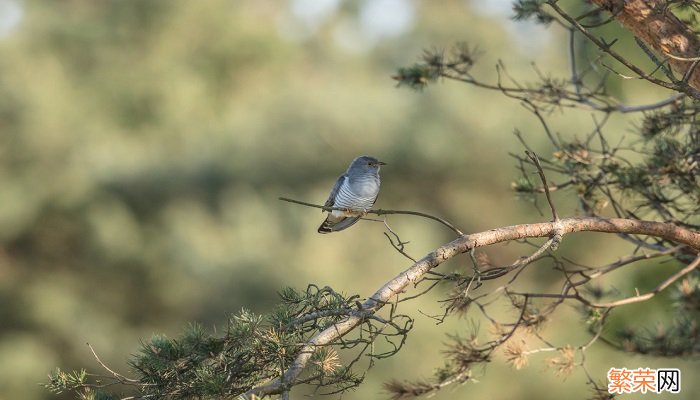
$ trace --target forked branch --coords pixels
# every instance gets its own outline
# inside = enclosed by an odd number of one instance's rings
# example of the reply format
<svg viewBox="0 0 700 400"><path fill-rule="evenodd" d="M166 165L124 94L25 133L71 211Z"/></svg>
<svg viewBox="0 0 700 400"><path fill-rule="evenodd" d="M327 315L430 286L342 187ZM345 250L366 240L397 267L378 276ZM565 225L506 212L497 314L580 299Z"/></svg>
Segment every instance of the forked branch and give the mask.
<svg viewBox="0 0 700 400"><path fill-rule="evenodd" d="M247 397L280 394L294 385L306 367L315 351L319 348L337 341L390 302L397 295L407 289L409 285L419 280L427 273L444 262L472 249L525 238L550 237L558 233L565 234L580 232L598 232L618 234L632 234L652 236L690 247L694 253L700 252L700 233L668 223L619 218L608 219L587 217L563 218L553 222L514 225L462 236L434 250L397 275L380 288L361 305L360 309L353 312L344 319L318 333L306 343L293 363L281 377L263 385L252 388L246 393Z"/></svg>

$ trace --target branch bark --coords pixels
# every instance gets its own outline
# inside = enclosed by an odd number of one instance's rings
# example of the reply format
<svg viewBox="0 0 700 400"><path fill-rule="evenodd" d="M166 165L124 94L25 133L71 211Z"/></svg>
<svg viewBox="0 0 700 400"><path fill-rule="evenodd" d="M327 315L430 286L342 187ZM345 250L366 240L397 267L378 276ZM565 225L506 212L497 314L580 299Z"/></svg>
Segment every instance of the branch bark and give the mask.
<svg viewBox="0 0 700 400"><path fill-rule="evenodd" d="M575 217L540 223L514 225L462 236L436 249L419 260L384 285L362 304L360 309L353 312L346 318L314 336L302 348L299 355L282 377L260 386L252 388L246 393L246 397L280 394L289 389L304 370L313 354L318 348L332 343L351 331L367 318L377 312L393 298L434 268L448 260L471 249L519 239L539 237L551 237L556 234L564 234L587 231L594 232L636 234L658 237L693 248L696 253L700 252L700 232L696 232L668 223L615 218L607 219L584 217Z"/></svg>
<svg viewBox="0 0 700 400"><path fill-rule="evenodd" d="M687 84L700 91L700 69L694 61L700 57L700 38L682 21L677 17L666 6L666 1L654 0L593 0L594 4L610 12L617 21L648 46L669 58L669 62L673 69L686 79Z"/></svg>

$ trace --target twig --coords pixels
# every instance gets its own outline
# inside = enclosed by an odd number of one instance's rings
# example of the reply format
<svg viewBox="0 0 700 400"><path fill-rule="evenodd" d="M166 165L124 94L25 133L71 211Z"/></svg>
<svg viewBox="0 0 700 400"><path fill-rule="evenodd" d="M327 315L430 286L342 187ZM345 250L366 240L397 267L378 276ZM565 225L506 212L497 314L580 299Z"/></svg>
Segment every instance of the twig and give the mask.
<svg viewBox="0 0 700 400"><path fill-rule="evenodd" d="M571 81L575 88L576 94L581 98L581 85L582 83L577 71L576 59L575 42L575 32L576 32L573 28L569 27L568 29L569 33L569 60L571 72Z"/></svg>
<svg viewBox="0 0 700 400"><path fill-rule="evenodd" d="M652 291L642 295L638 295L631 297L607 303L593 303L579 296L579 300L580 300L590 307L601 308L607 308L640 302L650 299L673 283L674 282L695 269L700 265L700 256L697 256L694 261L656 286Z"/></svg>
<svg viewBox="0 0 700 400"><path fill-rule="evenodd" d="M627 113L649 111L666 106L672 104L686 96L686 93L678 93L668 98L655 103L633 106L626 106L622 105L617 107L614 111L617 111L621 113Z"/></svg>
<svg viewBox="0 0 700 400"><path fill-rule="evenodd" d="M553 246L554 238L550 238L536 251L528 257L522 257L510 265L501 267L493 267L480 272L478 273L480 280L492 280L503 276L516 269L524 267L531 263L543 254L548 249Z"/></svg>
<svg viewBox="0 0 700 400"><path fill-rule="evenodd" d="M676 79L672 71L666 64L668 62L668 58L664 59L663 61L659 61L656 56L646 44L640 38L635 36L634 39L637 44L652 61L657 65L657 69L651 72L650 75L656 73L656 70L661 69L669 80L676 82Z"/></svg>
<svg viewBox="0 0 700 400"><path fill-rule="evenodd" d="M464 236L463 232L447 221L441 218L421 212L402 210L371 209L363 212L367 214L382 215L388 215L395 214L419 216L434 220L448 227L459 236ZM334 210L347 211L347 208L329 207L283 197L279 197L279 200L297 204L321 209L325 211L332 211Z"/></svg>
<svg viewBox="0 0 700 400"><path fill-rule="evenodd" d="M388 224L385 218L384 224L387 229L392 235L396 241L395 243L393 238L386 232L383 233L387 238L392 246L402 255L409 259L415 263L417 261L412 257L406 253L405 249L405 245L409 243L408 241L405 242L401 240L398 234L394 231L391 228Z"/></svg>
<svg viewBox="0 0 700 400"><path fill-rule="evenodd" d="M696 58L693 62L682 78L682 82L687 83L689 79L692 75L697 66L700 61L700 58Z"/></svg>
<svg viewBox="0 0 700 400"><path fill-rule="evenodd" d="M116 372L111 369L104 363L101 360L90 343L86 343L92 353L94 357L101 366L110 373L118 380L123 383L126 382L134 384L144 385L138 380L128 378Z"/></svg>
<svg viewBox="0 0 700 400"><path fill-rule="evenodd" d="M553 146L560 147L560 145L554 137L551 132L549 127L544 118L540 112L538 108L533 102L528 99L523 99L522 102L523 106L529 111L533 113L538 119L542 125L544 129L546 134Z"/></svg>
<svg viewBox="0 0 700 400"><path fill-rule="evenodd" d="M558 221L558 216L554 205L552 201L550 193L548 184L543 170L538 157L535 153L526 151L527 156L532 160L537 169L540 178L543 184L544 191L549 205L552 213L553 221Z"/></svg>
<svg viewBox="0 0 700 400"><path fill-rule="evenodd" d="M564 90L559 91L557 97L551 99L542 89L524 88L518 85L514 86L504 86L500 81L500 76L503 66L496 66L499 74L499 80L497 84L490 84L482 82L471 76L466 77L458 73L443 72L439 75L443 78L470 84L484 89L499 91L507 96L524 102L527 100L531 102L545 103L552 106L573 108L582 106L587 109L609 113L613 112L628 113L648 111L668 105L685 96L687 93L678 93L667 99L653 103L640 105L629 105L621 104L615 99L600 94L600 87L586 93L582 92L583 87L581 82L574 86L574 91ZM624 77L630 79L634 77Z"/></svg>
<svg viewBox="0 0 700 400"><path fill-rule="evenodd" d="M576 287L580 285L616 270L627 265L640 261L673 254L685 247L683 246L677 246L666 250L648 254L643 254L635 256L630 256L619 260L613 263L595 269L593 273L589 274L584 273L584 271L577 271L579 275L583 275L584 280L575 283Z"/></svg>

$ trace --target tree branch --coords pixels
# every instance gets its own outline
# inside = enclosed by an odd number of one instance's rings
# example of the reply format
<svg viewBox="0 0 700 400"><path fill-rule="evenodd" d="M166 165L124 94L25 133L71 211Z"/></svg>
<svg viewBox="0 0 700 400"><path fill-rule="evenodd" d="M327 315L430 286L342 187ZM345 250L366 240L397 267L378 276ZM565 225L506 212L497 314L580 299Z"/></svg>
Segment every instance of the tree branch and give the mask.
<svg viewBox="0 0 700 400"><path fill-rule="evenodd" d="M579 295L577 299L589 306L597 308L609 308L644 301L650 299L673 283L674 282L695 269L700 265L700 255L691 263L662 282L651 291L645 294L622 299L606 303L594 303L587 300Z"/></svg>
<svg viewBox="0 0 700 400"><path fill-rule="evenodd" d="M555 207L551 198L549 187L543 170L539 159L536 153L528 151L526 151L526 154L534 164L537 170L539 176L543 184L543 188L545 193L548 204L549 204L552 215L552 221L556 222L559 218Z"/></svg>
<svg viewBox="0 0 700 400"><path fill-rule="evenodd" d="M634 36L640 39L647 45L667 57L674 70L687 77L687 84L700 91L700 71L693 71L692 63L700 54L700 38L666 6L666 2L655 0L593 0L593 3L612 13L615 19L628 29Z"/></svg>
<svg viewBox="0 0 700 400"><path fill-rule="evenodd" d="M372 209L364 211L367 214L373 214L378 216L395 214L419 216L434 220L448 227L459 236L464 236L463 232L447 221L441 218L428 214L420 212L404 210L394 210ZM327 211L331 211L335 210L346 211L346 208L331 207L323 206L311 203L301 201L284 197L279 197L280 200L310 207L317 208Z"/></svg>
<svg viewBox="0 0 700 400"><path fill-rule="evenodd" d="M564 218L554 222L514 225L462 236L434 250L400 273L380 288L362 304L360 309L352 313L346 318L320 332L309 340L302 348L296 359L281 377L261 386L255 387L246 392L246 397L279 394L293 386L318 347L328 345L341 338L383 307L394 297L431 270L448 260L477 247L482 247L518 239L537 237L548 237L560 232L564 234L587 231L594 232L636 234L654 236L691 247L696 253L700 251L700 233L679 227L671 223L667 223L618 218L608 219L585 217ZM311 205L318 208L324 207Z"/></svg>
<svg viewBox="0 0 700 400"><path fill-rule="evenodd" d="M645 43L665 55L674 69L684 75L691 68L693 57L700 53L700 41L687 26L668 10L663 11L654 6L647 6L644 0L594 0L593 2L613 14L616 19ZM696 71L689 76L687 82L682 81L670 83L647 74L634 64L612 49L614 42L609 44L594 35L574 18L557 5L558 0L548 0L547 3L556 13L584 35L600 49L611 56L620 63L643 79L665 88L684 92L696 98L700 98L700 72ZM679 55L688 55L686 59L678 60Z"/></svg>

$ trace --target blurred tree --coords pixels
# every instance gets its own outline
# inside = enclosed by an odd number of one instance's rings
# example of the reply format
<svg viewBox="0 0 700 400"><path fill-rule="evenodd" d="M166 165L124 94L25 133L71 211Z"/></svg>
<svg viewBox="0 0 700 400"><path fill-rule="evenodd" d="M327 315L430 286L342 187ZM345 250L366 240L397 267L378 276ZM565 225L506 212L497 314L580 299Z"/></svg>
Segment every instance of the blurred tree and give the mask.
<svg viewBox="0 0 700 400"><path fill-rule="evenodd" d="M232 315L223 334L208 333L198 325L191 325L178 340L158 336L144 343L139 353L129 359L135 379L115 372L94 355L107 373L98 377L82 371L53 373L47 387L56 392L72 390L81 398L118 398L103 391L114 384L130 386L132 398L207 398L278 395L288 399L290 390L297 385L313 385L322 393L340 393L361 384L364 375L355 371L364 357L371 361L393 356L402 348L414 322L410 316L398 312L403 302L422 296L442 284L450 286L444 314L433 318L441 322L451 315L468 316L475 309L493 328L486 339L476 330L452 337L444 353L445 363L432 381L391 381L384 386L391 397L399 399L435 392L451 384L470 382L475 367L489 362L501 350L516 369L526 365L530 356L540 352L556 352L546 363L564 377L579 367L584 371L594 399L609 398L615 394L586 368L586 353L597 341L622 351L679 358L700 353L700 335L696 319L700 310L700 286L697 269L700 264L700 184L700 130L697 118L700 96L699 41L693 30L697 2L661 1L593 1L598 6L579 5L576 15L553 0L521 0L514 3L515 17L556 25L570 35L568 54L571 73L567 78L553 78L540 72L538 82L523 84L510 75L504 64L499 64L497 83L484 81L471 72L478 59L476 50L463 44L449 52L427 51L420 63L399 70L395 78L399 84L421 89L438 80L451 80L498 92L519 102L539 120L553 156L539 159L518 130L516 136L528 151L526 156L515 156L523 177L512 184L515 191L534 200L544 193L553 218L548 222L510 226L466 235L446 221L431 216L451 229L457 237L417 260L408 255L405 242L387 225L386 236L393 248L414 263L367 298L347 296L331 288L311 285L303 292L288 288L280 292L281 303L266 316L245 311ZM553 253L572 233L584 231L602 232L631 243L631 252L615 262L596 267ZM643 293L626 287L621 295L596 283L608 274L649 259L673 261L678 270ZM609 330L618 308L649 300L675 283L673 294L665 300L675 308L668 323L650 332L639 317L632 329ZM561 304L577 304L589 337L581 344L555 344L541 332ZM607 91L609 79L634 79L672 91L668 98L645 105L626 105ZM593 112L593 123L587 137L569 139L554 131L548 122L554 112L577 112ZM519 285L522 272L535 262L550 263L560 275L557 290L528 290ZM502 267L475 249L518 239L537 250ZM644 113L635 141L613 144L605 128L616 114ZM648 62L618 51L615 38L598 38L611 20L618 20L633 34ZM159 113L151 97L145 96L123 110L125 118L135 118L130 129L147 125ZM561 218L551 193L567 190L577 199L582 216ZM467 252L473 263L471 270L443 274L433 270L436 266ZM600 54L589 66L578 61L579 45L594 47ZM492 315L492 308L505 304L512 308L517 318L508 322ZM205 67L213 75L227 74L227 60L217 67ZM415 295L404 294L409 285L425 287ZM406 211L372 210L378 216ZM544 244L534 244L530 238L548 237ZM90 61L82 60L77 64L89 69ZM78 50L74 57L90 57ZM501 286L488 286L495 279ZM530 178L534 170L539 180Z"/></svg>

